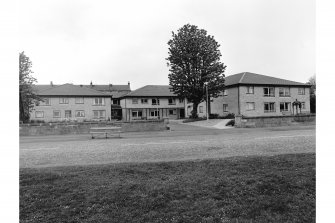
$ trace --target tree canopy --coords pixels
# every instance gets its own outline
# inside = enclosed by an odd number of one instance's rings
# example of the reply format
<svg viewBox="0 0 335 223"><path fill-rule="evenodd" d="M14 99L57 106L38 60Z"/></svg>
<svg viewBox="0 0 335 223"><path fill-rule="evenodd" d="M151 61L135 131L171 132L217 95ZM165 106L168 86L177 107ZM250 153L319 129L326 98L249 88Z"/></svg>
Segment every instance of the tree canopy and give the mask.
<svg viewBox="0 0 335 223"><path fill-rule="evenodd" d="M30 118L30 113L34 106L35 102L40 100L38 96L34 93L32 86L37 80L30 74L34 72L31 70L32 64L32 63L29 58L23 53L25 52L21 52L19 55L19 95L20 117L20 121L24 122L28 122Z"/></svg>
<svg viewBox="0 0 335 223"><path fill-rule="evenodd" d="M308 82L306 83L310 85L311 85L310 94L310 107L311 113L316 113L316 93L315 95L316 89L316 77L315 75L311 77L310 77Z"/></svg>
<svg viewBox="0 0 335 223"><path fill-rule="evenodd" d="M187 98L187 100L193 103L192 117L197 117L197 105L206 99L206 94L204 89L206 82L208 87L208 93L209 97L218 97L220 93L224 90L225 75L224 74L226 67L220 60L221 54L219 48L220 46L213 36L207 35L207 31L194 25L187 24L180 28L176 33L172 32L172 39L168 41L169 49L167 61L170 73L169 74L169 83L172 87L172 91L182 98Z"/></svg>

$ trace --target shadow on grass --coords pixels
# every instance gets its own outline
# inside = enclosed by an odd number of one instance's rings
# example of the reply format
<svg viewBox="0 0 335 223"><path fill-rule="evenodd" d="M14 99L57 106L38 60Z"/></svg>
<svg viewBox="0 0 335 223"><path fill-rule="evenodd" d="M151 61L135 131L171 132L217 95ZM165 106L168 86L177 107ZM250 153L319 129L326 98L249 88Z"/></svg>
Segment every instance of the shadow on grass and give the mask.
<svg viewBox="0 0 335 223"><path fill-rule="evenodd" d="M20 169L20 222L315 222L315 154L291 154L266 157L239 157L216 160L159 163L125 164L35 169Z"/></svg>

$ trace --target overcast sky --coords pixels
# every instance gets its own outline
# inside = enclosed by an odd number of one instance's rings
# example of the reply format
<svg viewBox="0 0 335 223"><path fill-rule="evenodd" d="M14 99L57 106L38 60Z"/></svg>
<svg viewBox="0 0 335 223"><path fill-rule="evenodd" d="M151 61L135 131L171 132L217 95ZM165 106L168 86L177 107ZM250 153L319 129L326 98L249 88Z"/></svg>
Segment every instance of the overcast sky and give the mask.
<svg viewBox="0 0 335 223"><path fill-rule="evenodd" d="M49 84L51 80L55 84L73 83L78 84L87 84L91 81L95 84L126 84L130 80L132 90L148 84L168 84L168 69L167 65L168 47L167 43L171 36L171 31L176 31L185 24L189 23L205 30L219 42L222 55L221 60L227 67L225 76L246 71L302 82L306 82L315 72L315 0L201 0L136 0L121 1L101 0L90 1L80 0L34 0L24 1L20 0L20 41L19 50L29 56L33 63L34 77L38 79L38 84Z"/></svg>

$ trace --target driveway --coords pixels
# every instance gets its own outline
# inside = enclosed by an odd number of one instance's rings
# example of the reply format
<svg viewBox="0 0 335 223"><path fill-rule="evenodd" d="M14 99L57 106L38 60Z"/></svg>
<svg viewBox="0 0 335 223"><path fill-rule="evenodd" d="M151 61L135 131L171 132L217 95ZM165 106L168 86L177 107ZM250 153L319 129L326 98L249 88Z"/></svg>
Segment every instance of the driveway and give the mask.
<svg viewBox="0 0 335 223"><path fill-rule="evenodd" d="M233 156L272 155L286 153L298 153L315 152L315 126L296 126L269 128L249 129L213 129L175 123L170 123L171 131L156 132L124 133L121 138L97 139L92 140L89 135L52 136L32 137L20 137L20 167L33 167L31 168L74 165L85 165L115 163L134 162L152 162L208 159L214 159Z"/></svg>

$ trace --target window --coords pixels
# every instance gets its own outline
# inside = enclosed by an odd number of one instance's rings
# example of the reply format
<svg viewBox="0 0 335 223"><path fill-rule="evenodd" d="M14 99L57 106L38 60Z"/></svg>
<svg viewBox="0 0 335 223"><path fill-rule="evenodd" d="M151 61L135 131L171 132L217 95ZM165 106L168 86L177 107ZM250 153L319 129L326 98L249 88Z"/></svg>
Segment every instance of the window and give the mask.
<svg viewBox="0 0 335 223"><path fill-rule="evenodd" d="M141 103L144 104L148 104L148 99L141 99Z"/></svg>
<svg viewBox="0 0 335 223"><path fill-rule="evenodd" d="M275 112L275 103L273 102L269 102L271 103L264 103L264 111L265 113L270 112Z"/></svg>
<svg viewBox="0 0 335 223"><path fill-rule="evenodd" d="M289 97L290 95L290 88L279 88L279 97Z"/></svg>
<svg viewBox="0 0 335 223"><path fill-rule="evenodd" d="M138 104L138 99L132 99L132 104Z"/></svg>
<svg viewBox="0 0 335 223"><path fill-rule="evenodd" d="M274 87L265 87L267 88L263 88L264 96L265 97L274 97L275 95L274 91Z"/></svg>
<svg viewBox="0 0 335 223"><path fill-rule="evenodd" d="M203 106L199 106L199 113L203 113Z"/></svg>
<svg viewBox="0 0 335 223"><path fill-rule="evenodd" d="M179 101L179 103L184 103L184 99L180 98Z"/></svg>
<svg viewBox="0 0 335 223"><path fill-rule="evenodd" d="M75 117L85 117L85 112L82 110L76 110L75 113Z"/></svg>
<svg viewBox="0 0 335 223"><path fill-rule="evenodd" d="M223 92L223 96L227 96L228 94L227 90L225 89Z"/></svg>
<svg viewBox="0 0 335 223"><path fill-rule="evenodd" d="M255 110L255 103L253 102L247 102L246 105L246 110Z"/></svg>
<svg viewBox="0 0 335 223"><path fill-rule="evenodd" d="M35 111L35 117L38 118L44 118L44 112L42 111Z"/></svg>
<svg viewBox="0 0 335 223"><path fill-rule="evenodd" d="M142 116L142 111L140 110L136 110L132 111L132 117L135 118L141 118Z"/></svg>
<svg viewBox="0 0 335 223"><path fill-rule="evenodd" d="M171 98L168 99L168 104L171 105L175 105L176 104L175 99Z"/></svg>
<svg viewBox="0 0 335 223"><path fill-rule="evenodd" d="M44 106L50 106L51 104L50 98L43 98L40 104L37 105Z"/></svg>
<svg viewBox="0 0 335 223"><path fill-rule="evenodd" d="M301 102L301 109L306 109L305 104L305 102Z"/></svg>
<svg viewBox="0 0 335 223"><path fill-rule="evenodd" d="M106 111L104 110L93 110L93 114L94 118L98 119L101 118L105 118L106 116Z"/></svg>
<svg viewBox="0 0 335 223"><path fill-rule="evenodd" d="M75 104L84 104L84 98L82 97L77 97L79 98L75 98Z"/></svg>
<svg viewBox="0 0 335 223"><path fill-rule="evenodd" d="M67 98L60 98L59 100L59 104L69 104L69 99Z"/></svg>
<svg viewBox="0 0 335 223"><path fill-rule="evenodd" d="M223 112L227 112L228 110L228 104L223 104Z"/></svg>
<svg viewBox="0 0 335 223"><path fill-rule="evenodd" d="M289 102L283 102L281 103L280 104L280 112L286 111L290 111L291 103Z"/></svg>
<svg viewBox="0 0 335 223"><path fill-rule="evenodd" d="M159 105L160 103L159 104L159 99L152 99L152 105Z"/></svg>
<svg viewBox="0 0 335 223"><path fill-rule="evenodd" d="M71 110L65 110L65 118L71 118L72 116Z"/></svg>
<svg viewBox="0 0 335 223"><path fill-rule="evenodd" d="M118 99L113 99L112 102L114 105L119 105L120 104Z"/></svg>
<svg viewBox="0 0 335 223"><path fill-rule="evenodd" d="M93 101L93 105L95 105L100 106L105 104L105 102L104 98L94 98Z"/></svg>
<svg viewBox="0 0 335 223"><path fill-rule="evenodd" d="M150 115L151 117L155 117L159 116L159 110L151 110Z"/></svg>
<svg viewBox="0 0 335 223"><path fill-rule="evenodd" d="M176 109L169 109L169 115L176 115Z"/></svg>
<svg viewBox="0 0 335 223"><path fill-rule="evenodd" d="M298 88L298 95L305 95L305 88Z"/></svg>
<svg viewBox="0 0 335 223"><path fill-rule="evenodd" d="M61 112L58 110L54 110L53 113L53 117L56 118L60 118L61 116Z"/></svg>
<svg viewBox="0 0 335 223"><path fill-rule="evenodd" d="M254 86L247 86L247 94L254 94Z"/></svg>

